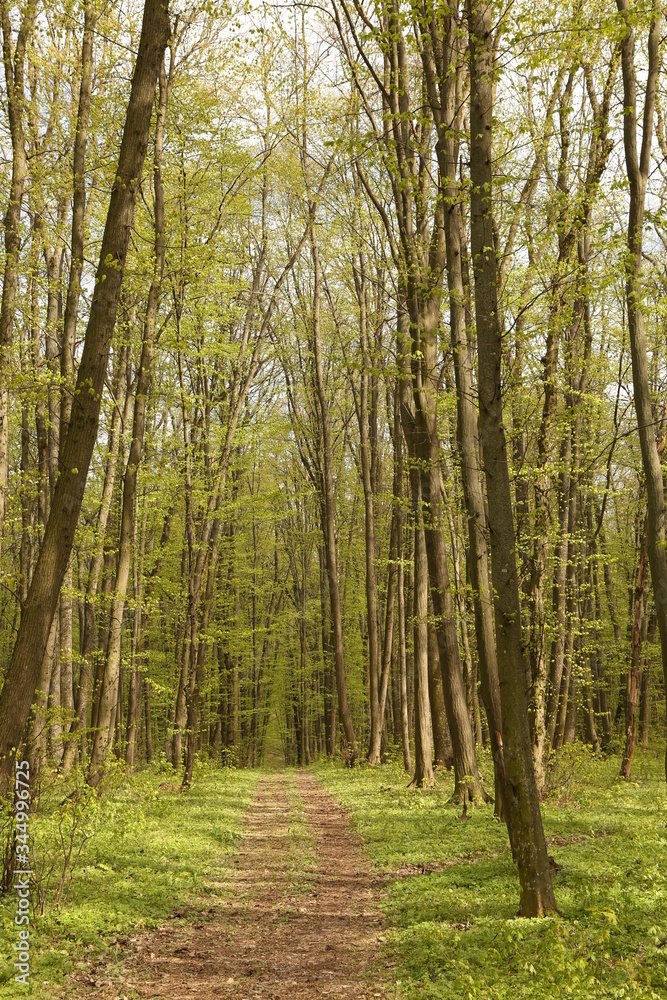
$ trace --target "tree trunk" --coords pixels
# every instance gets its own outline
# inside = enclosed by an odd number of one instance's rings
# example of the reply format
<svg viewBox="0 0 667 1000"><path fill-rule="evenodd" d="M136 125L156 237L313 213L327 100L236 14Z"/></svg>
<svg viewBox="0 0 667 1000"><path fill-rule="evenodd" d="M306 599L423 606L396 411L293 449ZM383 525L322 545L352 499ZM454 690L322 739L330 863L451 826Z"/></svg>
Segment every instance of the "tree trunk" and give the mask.
<svg viewBox="0 0 667 1000"><path fill-rule="evenodd" d="M378 607L376 573L375 502L371 473L373 438L370 422L372 411L369 407L369 385L371 377L371 363L368 344L368 313L366 269L364 255L360 254L359 267L353 265L355 285L359 308L360 344L363 366L360 379L359 404L357 411L360 440L360 460L364 496L365 530L365 581L368 639L368 659L370 687L370 734L367 760L368 764L381 764L380 750L383 716L380 693L381 671L378 625Z"/></svg>
<svg viewBox="0 0 667 1000"><path fill-rule="evenodd" d="M443 690L436 631L434 626L429 619L428 628L428 685L434 748L434 762L436 767L440 766L449 770L453 766L454 760L452 744L447 719Z"/></svg>
<svg viewBox="0 0 667 1000"><path fill-rule="evenodd" d="M62 727L64 736L68 735L72 725L74 708L73 648L72 644L73 630L73 606L72 597L73 575L72 559L70 558L61 589L59 610L60 626L60 703L62 711Z"/></svg>
<svg viewBox="0 0 667 1000"><path fill-rule="evenodd" d="M646 633L643 637L644 645L644 663L641 676L640 691L639 720L639 739L642 747L648 747L651 715L651 669L649 651L646 647L647 642L649 646L655 643L657 627L657 620L654 612L649 617ZM646 624L647 618L645 613L644 618Z"/></svg>
<svg viewBox="0 0 667 1000"><path fill-rule="evenodd" d="M182 787L187 787L192 781L200 712L201 694L204 678L204 669L206 661L207 643L200 635L205 635L208 628L215 590L215 579L219 549L220 523L216 518L210 538L210 554L204 598L201 614L201 628L195 617L191 623L190 656L192 682L188 691L186 725L187 735L184 773Z"/></svg>
<svg viewBox="0 0 667 1000"><path fill-rule="evenodd" d="M644 626L645 596L644 597L648 539L648 511L644 519L639 564L635 588L630 663L627 675L625 699L625 743L620 773L626 779L630 778L637 734L637 712L639 697L639 680L643 643L646 633Z"/></svg>
<svg viewBox="0 0 667 1000"><path fill-rule="evenodd" d="M641 150L638 156L637 143L637 84L635 68L635 28L629 0L617 0L617 5L626 26L621 51L624 114L623 123L626 167L630 192L627 239L628 251L626 262L626 300L632 364L634 395L643 467L646 480L648 516L647 521L647 547L661 647L663 672L667 686L667 543L665 520L663 477L655 434L642 303L641 279L643 230L646 188L650 169L656 89L660 70L660 41L663 17L660 5L656 1L652 6L652 17L648 40L648 62L643 115ZM667 753L664 770L667 778Z"/></svg>
<svg viewBox="0 0 667 1000"><path fill-rule="evenodd" d="M401 512L400 519L397 553L398 569L397 587L399 640L398 657L400 680L401 721L401 734L404 768L409 775L412 771L409 724L409 705L407 683L406 619L405 610L406 606L404 588L403 539L403 520Z"/></svg>
<svg viewBox="0 0 667 1000"><path fill-rule="evenodd" d="M494 58L493 12L489 6L468 0L468 18L470 37L471 108L470 125L472 195L471 199L472 239L479 360L478 384L481 440L485 464L491 547L492 580L495 593L496 635L503 724L508 825L521 885L521 916L540 916L557 911L534 773L526 694L526 671L521 624L512 504L503 416L501 381L502 335L498 310L498 266L494 248L492 123Z"/></svg>
<svg viewBox="0 0 667 1000"><path fill-rule="evenodd" d="M112 502L121 437L121 426L129 421L132 394L125 395L127 357L129 353L125 344L121 350L114 385L115 403L109 431L104 482L98 515L96 544L88 577L84 602L84 623L81 641L81 668L75 703L75 714L70 737L66 747L62 765L63 772L67 773L74 762L78 750L83 761L86 744L83 734L86 728L88 703L93 672L96 635L95 601L105 557L104 545ZM91 726L95 729L97 722L97 708L93 708ZM100 676L96 694L99 695ZM96 696L93 703L99 702Z"/></svg>
<svg viewBox="0 0 667 1000"><path fill-rule="evenodd" d="M418 470L411 470L411 480L413 487L412 507L414 522L413 644L414 652L415 702L415 770L411 784L417 787L428 787L434 783L430 722L428 654L428 569L423 526L422 521Z"/></svg>
<svg viewBox="0 0 667 1000"><path fill-rule="evenodd" d="M322 435L323 457L323 502L325 551L333 638L333 649L338 699L338 708L346 743L347 762L351 765L356 762L358 755L357 743L348 702L345 670L344 647L336 546L335 511L333 483L333 459L329 410L323 373L320 322L321 275L319 252L312 222L310 228L311 249L314 268L313 322L312 326L314 362L315 386L318 401Z"/></svg>
<svg viewBox="0 0 667 1000"><path fill-rule="evenodd" d="M4 218L4 232L5 254L2 295L0 309L0 552L6 510L9 468L9 369L19 275L19 259L21 244L21 214L27 171L27 160L23 120L26 98L24 87L26 51L30 41L35 21L37 2L30 0L24 7L15 48L12 53L13 34L9 2L2 0L0 11L8 120L12 150L12 172L8 200ZM32 679L36 681L42 657L41 654ZM24 726L29 708L29 702L23 720Z"/></svg>

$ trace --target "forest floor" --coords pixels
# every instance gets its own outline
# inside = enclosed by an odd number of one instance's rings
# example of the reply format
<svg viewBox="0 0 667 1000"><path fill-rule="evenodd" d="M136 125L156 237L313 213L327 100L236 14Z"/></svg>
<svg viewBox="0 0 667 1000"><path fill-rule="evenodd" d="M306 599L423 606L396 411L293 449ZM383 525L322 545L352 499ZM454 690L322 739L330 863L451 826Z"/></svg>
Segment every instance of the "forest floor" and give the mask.
<svg viewBox="0 0 667 1000"><path fill-rule="evenodd" d="M32 823L31 986L27 990L13 983L12 950L16 937L13 895L0 897L0 1000L29 996L75 1000L84 996L110 1000L157 997L238 1000L315 1000L326 997L356 1000L591 1000L632 997L647 1000L667 999L667 799L661 749L637 751L630 783L618 778L618 757L601 758L578 746L566 748L550 769L543 814L547 842L558 866L555 888L560 915L540 921L517 920L519 888L504 829L488 805L472 808L464 821L452 798L452 774L439 772L434 789L415 791L399 763L350 769L323 761L306 770L237 770L198 763L192 787L184 793L169 766L159 764L128 777L120 766L101 797L46 781ZM56 897L65 853L73 843L76 859ZM491 780L490 761L482 751L481 766Z"/></svg>
<svg viewBox="0 0 667 1000"><path fill-rule="evenodd" d="M263 775L243 824L243 837L233 858L219 869L214 878L228 901L210 909L196 922L177 920L127 941L120 980L127 995L143 998L232 998L240 1000L308 1000L345 997L354 1000L389 995L375 984L377 939L383 919L376 905L383 881L373 874L358 837L352 834L340 808L308 771L292 771ZM118 998L119 981L105 982L104 964L77 980L75 976L68 982L68 997L90 996L90 984L98 986L96 996Z"/></svg>

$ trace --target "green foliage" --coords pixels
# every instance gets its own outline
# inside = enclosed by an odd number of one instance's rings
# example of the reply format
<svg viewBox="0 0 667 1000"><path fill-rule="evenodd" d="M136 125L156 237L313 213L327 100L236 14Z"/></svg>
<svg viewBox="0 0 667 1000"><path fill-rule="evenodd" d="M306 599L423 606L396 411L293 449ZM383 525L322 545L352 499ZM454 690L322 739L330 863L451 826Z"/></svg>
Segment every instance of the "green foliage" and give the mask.
<svg viewBox="0 0 667 1000"><path fill-rule="evenodd" d="M455 997L491 1000L640 997L650 999L667 996L667 975L664 952L667 942L667 803L662 759L648 750L637 754L631 784L617 777L620 762L615 756L602 761L580 746L567 748L551 769L550 796L542 810L549 850L559 867L554 882L560 916L540 921L517 919L518 885L504 827L494 821L489 807L475 807L467 821L460 819L460 808L448 801L454 785L450 775L438 775L436 789L426 792L407 789L408 778L398 764L349 771L333 765L317 765L317 775L347 808L376 865L392 876L384 904L388 944L404 1000L436 1000Z"/></svg>
<svg viewBox="0 0 667 1000"><path fill-rule="evenodd" d="M215 769L198 764L191 789L183 794L170 766L156 766L126 779L119 770L107 794L89 799L74 830L74 842L79 853L59 905L55 906L55 890L63 865L59 829L63 832L66 847L76 811L73 798L62 802L68 791L60 781L43 790L36 814L30 817L34 852L44 879L53 865L50 883L45 885L47 906L43 917L33 911L38 902L35 887L31 885L31 991L25 995L44 996L74 968L84 968L102 953L104 963L113 961L115 937L120 934L156 926L176 913L198 911L219 901L223 891L215 876L220 865L238 843L241 821L257 782L258 772ZM17 938L14 917L16 899L12 893L0 898L0 943L3 959L0 975L0 998L9 1000L17 995L8 959Z"/></svg>

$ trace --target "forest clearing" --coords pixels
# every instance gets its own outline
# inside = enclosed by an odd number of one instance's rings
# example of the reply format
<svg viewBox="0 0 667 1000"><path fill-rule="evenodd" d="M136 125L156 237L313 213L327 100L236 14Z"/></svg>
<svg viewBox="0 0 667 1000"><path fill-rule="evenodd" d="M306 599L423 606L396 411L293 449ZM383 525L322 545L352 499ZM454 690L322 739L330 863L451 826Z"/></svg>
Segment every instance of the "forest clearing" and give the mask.
<svg viewBox="0 0 667 1000"><path fill-rule="evenodd" d="M0 835L1 997L386 997L667 997L667 511L667 13L661 0L559 0L548 8L521 0L118 0L0 0L0 208Z"/></svg>

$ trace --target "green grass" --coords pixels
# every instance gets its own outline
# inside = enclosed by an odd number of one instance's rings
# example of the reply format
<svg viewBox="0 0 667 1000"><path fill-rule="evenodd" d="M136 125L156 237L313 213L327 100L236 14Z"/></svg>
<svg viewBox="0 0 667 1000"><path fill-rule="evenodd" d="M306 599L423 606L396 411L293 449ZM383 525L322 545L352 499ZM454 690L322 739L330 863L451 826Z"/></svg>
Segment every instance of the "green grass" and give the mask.
<svg viewBox="0 0 667 1000"><path fill-rule="evenodd" d="M326 762L315 766L315 773L349 812L353 824L366 842L372 861L380 869L400 876L391 880L385 901L386 935L398 993L408 1000L457 1000L464 997L503 1000L569 998L667 998L667 800L662 753L637 752L631 783L618 778L619 758L597 759L581 747L567 748L555 768L543 814L546 837L558 839L548 849L562 869L554 880L560 916L538 921L517 919L519 889L504 827L494 821L491 807L479 806L462 821L460 807L448 802L454 786L450 775L438 775L437 788L424 792L407 789L407 777L398 763L350 770ZM448 866L422 875L408 866L443 866Z"/></svg>
<svg viewBox="0 0 667 1000"><path fill-rule="evenodd" d="M439 774L435 790L410 791L400 764L352 769L321 762L314 772L348 811L376 867L391 875L383 905L386 914L387 962L403 1000L562 998L667 997L667 798L661 752L637 752L631 783L617 778L618 758L598 759L580 747L562 753L550 779L550 795L543 808L546 836L557 839L548 848L562 868L554 880L560 916L540 921L517 920L518 884L504 827L494 821L491 807L478 806L462 821L460 807L450 803L452 776ZM0 899L0 1000L26 995L45 996L58 991L70 971L100 961L112 972L123 956L119 937L156 925L175 915L192 920L225 897L218 866L237 846L244 814L262 772L215 769L199 764L192 789L183 795L169 768L141 771L128 780L119 772L110 789L83 809L75 843L88 836L61 906L53 906L54 882L47 891L47 910L31 922L31 992L13 983L14 896ZM58 823L68 833L76 799L66 799L67 786L53 784L44 789L37 815L32 817L36 859L43 883L50 863L59 859ZM291 784L288 790L290 847L288 866L295 896L308 890L312 843L299 798Z"/></svg>
<svg viewBox="0 0 667 1000"><path fill-rule="evenodd" d="M218 880L217 866L236 848L242 821L259 777L258 772L197 766L191 790L181 794L178 781L169 768L141 771L128 780L119 773L111 788L98 799L94 797L81 812L81 824L75 838L76 848L87 835L73 873L73 880L59 908L54 907L55 880L47 892L47 906L43 916L31 914L31 985L29 990L13 982L12 947L16 940L14 895L0 897L0 1000L27 995L45 996L63 982L68 972L102 957L111 967L118 953L117 936L154 926L173 915L189 916L215 905L223 896L224 888ZM37 866L44 883L49 866L55 861L56 876L62 867L62 850L59 845L58 820L64 815L63 832L71 830L73 800L65 800L68 787L58 783L43 791L37 814L31 818ZM34 885L31 890L33 904L37 903L38 892Z"/></svg>

